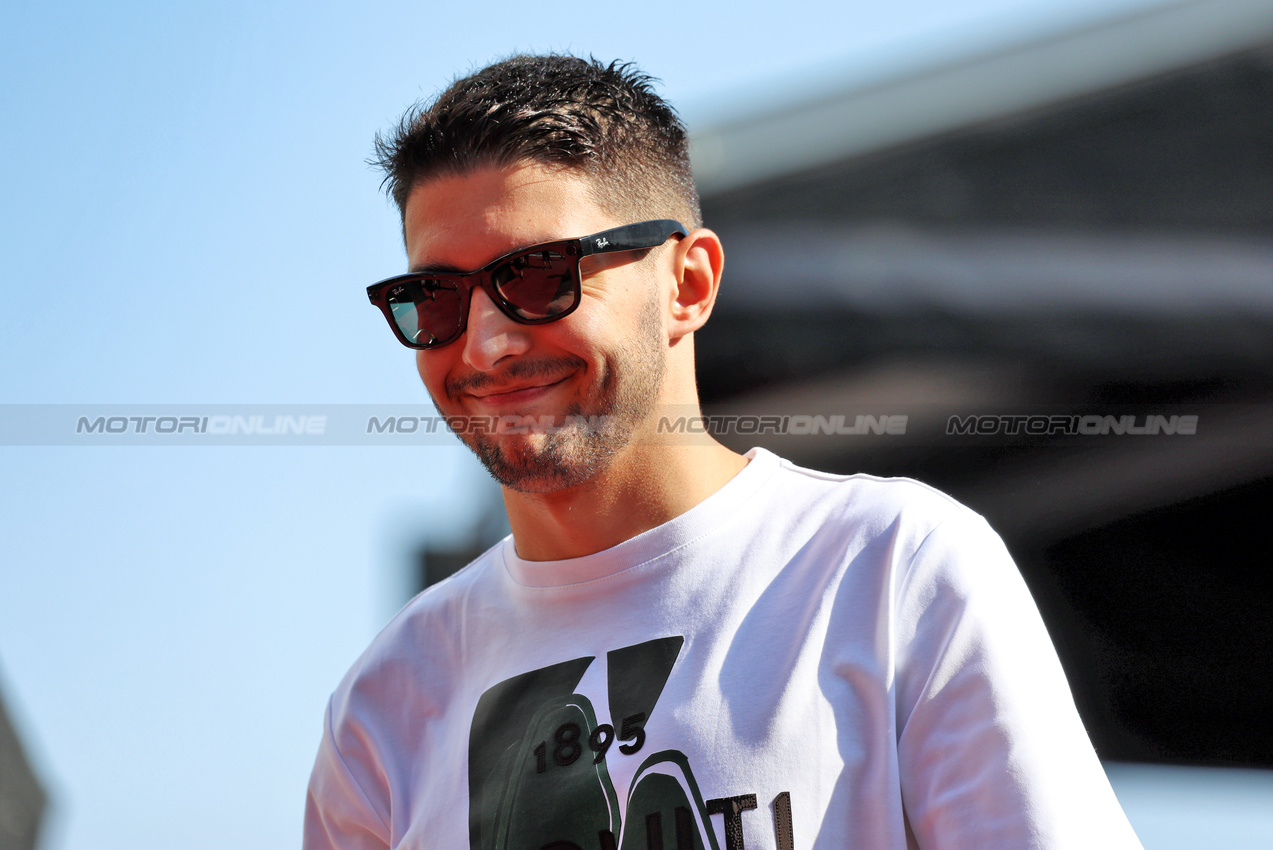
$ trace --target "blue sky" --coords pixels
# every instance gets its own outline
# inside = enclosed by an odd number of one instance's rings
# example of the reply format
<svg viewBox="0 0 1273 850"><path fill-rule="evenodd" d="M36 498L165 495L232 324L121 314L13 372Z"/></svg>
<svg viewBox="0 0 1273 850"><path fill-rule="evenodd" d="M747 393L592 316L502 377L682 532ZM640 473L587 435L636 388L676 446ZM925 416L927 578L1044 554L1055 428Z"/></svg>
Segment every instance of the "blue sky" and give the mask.
<svg viewBox="0 0 1273 850"><path fill-rule="evenodd" d="M652 4L498 3L7 3L0 13L0 305L1 404L423 403L409 353L394 341L362 289L404 265L394 214L366 163L372 135L455 76L515 50L559 49L640 61L694 128L836 85L882 75L1150 3L1136 0L910 0L887 3L836 2ZM364 645L402 602L406 563L417 544L456 535L492 485L459 447L10 447L0 447L0 690L53 797L45 847L120 850L284 847L298 844L304 791L327 695Z"/></svg>

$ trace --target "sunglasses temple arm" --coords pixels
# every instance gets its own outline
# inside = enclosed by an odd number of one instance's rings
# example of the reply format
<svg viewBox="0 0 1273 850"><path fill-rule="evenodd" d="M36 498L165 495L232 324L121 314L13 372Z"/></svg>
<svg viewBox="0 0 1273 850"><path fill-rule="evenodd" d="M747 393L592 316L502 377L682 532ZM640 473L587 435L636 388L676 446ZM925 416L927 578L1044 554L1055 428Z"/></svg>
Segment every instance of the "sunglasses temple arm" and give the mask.
<svg viewBox="0 0 1273 850"><path fill-rule="evenodd" d="M681 223L671 220L655 220L626 226L581 238L581 256L649 248L662 244L666 239L675 234L686 235L687 231Z"/></svg>

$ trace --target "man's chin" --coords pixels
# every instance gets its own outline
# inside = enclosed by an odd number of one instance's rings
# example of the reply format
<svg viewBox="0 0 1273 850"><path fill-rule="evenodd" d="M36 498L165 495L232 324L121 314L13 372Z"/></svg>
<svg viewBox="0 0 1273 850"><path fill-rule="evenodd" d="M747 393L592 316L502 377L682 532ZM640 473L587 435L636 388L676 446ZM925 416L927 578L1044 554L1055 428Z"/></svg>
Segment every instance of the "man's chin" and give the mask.
<svg viewBox="0 0 1273 850"><path fill-rule="evenodd" d="M466 442L492 476L503 486L522 493L543 493L556 492L572 488L588 481L605 465L595 457L583 457L587 452L569 451L570 440L557 439L560 435L533 434L510 436L472 435Z"/></svg>

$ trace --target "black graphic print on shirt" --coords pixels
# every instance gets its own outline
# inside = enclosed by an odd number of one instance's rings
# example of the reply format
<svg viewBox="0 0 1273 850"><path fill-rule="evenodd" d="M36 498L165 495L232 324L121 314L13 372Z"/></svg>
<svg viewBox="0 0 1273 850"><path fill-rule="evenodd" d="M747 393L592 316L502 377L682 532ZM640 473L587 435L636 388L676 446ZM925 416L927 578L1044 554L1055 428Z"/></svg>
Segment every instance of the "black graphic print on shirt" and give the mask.
<svg viewBox="0 0 1273 850"><path fill-rule="evenodd" d="M590 699L573 691L596 657L574 659L509 678L485 691L474 713L469 742L470 850L719 850L708 819L710 810L701 795L686 757L677 750L646 753L646 725L656 718L656 706L685 641L682 636L672 636L614 650L607 654L609 717L598 718ZM615 756L642 758L626 800L619 800L606 765Z"/></svg>

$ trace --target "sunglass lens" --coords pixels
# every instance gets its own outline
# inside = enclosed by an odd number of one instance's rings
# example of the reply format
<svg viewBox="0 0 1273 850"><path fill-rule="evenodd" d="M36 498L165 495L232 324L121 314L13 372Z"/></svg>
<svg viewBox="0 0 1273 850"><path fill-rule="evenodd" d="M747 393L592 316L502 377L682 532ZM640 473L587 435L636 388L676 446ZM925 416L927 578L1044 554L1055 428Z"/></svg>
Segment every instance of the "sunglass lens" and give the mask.
<svg viewBox="0 0 1273 850"><path fill-rule="evenodd" d="M427 279L395 285L389 292L387 300L397 325L407 340L419 345L433 345L445 343L453 339L459 334L463 313L460 287L458 281Z"/></svg>
<svg viewBox="0 0 1273 850"><path fill-rule="evenodd" d="M491 280L497 292L521 318L533 321L551 318L565 313L573 306L578 293L576 278L577 266L575 260L557 251L536 251L515 256L492 271Z"/></svg>

